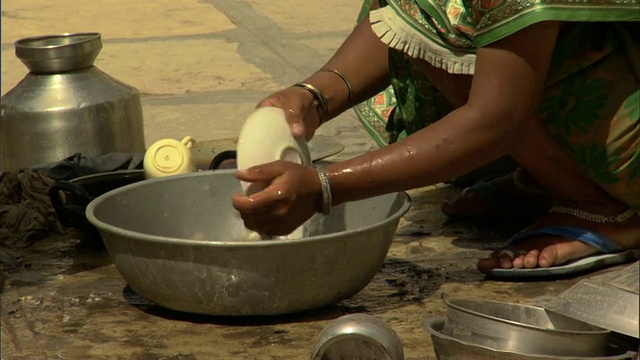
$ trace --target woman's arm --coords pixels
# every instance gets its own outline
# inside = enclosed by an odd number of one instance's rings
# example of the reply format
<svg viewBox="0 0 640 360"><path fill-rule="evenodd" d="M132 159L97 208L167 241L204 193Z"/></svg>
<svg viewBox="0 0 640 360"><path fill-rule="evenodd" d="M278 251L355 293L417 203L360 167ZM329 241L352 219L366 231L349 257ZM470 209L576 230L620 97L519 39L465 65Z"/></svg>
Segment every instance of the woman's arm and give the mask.
<svg viewBox="0 0 640 360"><path fill-rule="evenodd" d="M344 81L335 73L327 72L316 72L305 80L323 92L328 101L329 111L326 121L333 118L349 108L367 99L381 91L389 85L388 48L373 32L368 17L359 23L333 56L322 68L339 70L350 82L353 90L353 99L349 102L348 95L348 88Z"/></svg>
<svg viewBox="0 0 640 360"><path fill-rule="evenodd" d="M328 111L324 115L312 92L300 87L292 86L281 90L269 96L261 101L259 106L274 106L284 109L293 136L311 139L316 129L325 121L332 119L352 106L376 94L389 85L388 52L388 47L378 39L372 31L367 17L357 26L333 56L323 68L336 70L342 73L349 81L352 86L353 94L353 99L349 100L349 88L340 76L331 72L318 71L304 81L322 92L327 99ZM324 118L320 119L321 113Z"/></svg>
<svg viewBox="0 0 640 360"><path fill-rule="evenodd" d="M559 27L557 23L546 22L533 25L497 42L478 50L476 68L468 100L465 104L436 123L397 143L344 162L328 165L327 170L332 190L334 204L355 200L390 192L405 190L437 183L459 176L509 152L533 121L542 92Z"/></svg>

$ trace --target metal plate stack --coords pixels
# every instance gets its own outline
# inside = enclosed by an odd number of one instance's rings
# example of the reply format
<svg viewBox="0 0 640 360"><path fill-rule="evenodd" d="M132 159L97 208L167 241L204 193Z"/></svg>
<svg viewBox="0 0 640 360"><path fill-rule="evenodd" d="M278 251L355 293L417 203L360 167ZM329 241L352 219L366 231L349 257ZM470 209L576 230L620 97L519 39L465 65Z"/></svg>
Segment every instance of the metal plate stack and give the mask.
<svg viewBox="0 0 640 360"><path fill-rule="evenodd" d="M559 296L547 301L541 307L492 301L459 299L446 301L448 308L446 319L427 319L422 326L431 336L437 358L441 360L465 359L472 360L534 360L575 360L582 359L599 360L630 359L637 355L635 351L639 343L640 261L626 267L582 280Z"/></svg>

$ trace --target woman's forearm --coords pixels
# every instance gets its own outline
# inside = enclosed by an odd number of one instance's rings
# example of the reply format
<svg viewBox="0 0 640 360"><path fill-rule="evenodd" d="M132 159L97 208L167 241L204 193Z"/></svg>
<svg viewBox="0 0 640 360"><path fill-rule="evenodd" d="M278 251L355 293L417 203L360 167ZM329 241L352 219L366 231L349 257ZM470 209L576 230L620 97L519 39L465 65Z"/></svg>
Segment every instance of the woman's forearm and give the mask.
<svg viewBox="0 0 640 360"><path fill-rule="evenodd" d="M305 80L323 92L327 99L329 110L327 120L333 118L349 108L367 99L381 91L389 85L388 48L373 32L368 17L355 27L353 31L323 68L339 70L349 81L353 91L353 99L349 100L349 94L347 84L337 74L330 72L316 72Z"/></svg>
<svg viewBox="0 0 640 360"><path fill-rule="evenodd" d="M467 102L443 118L400 142L361 156L346 162L333 164L327 167L334 203L356 200L385 193L410 189L438 183L460 176L503 155L513 152L532 128L539 104L559 27L557 23L543 22L529 27L486 47L478 49L475 72Z"/></svg>
<svg viewBox="0 0 640 360"><path fill-rule="evenodd" d="M483 118L485 115L471 109L466 105L454 111L439 121L399 142L343 162L331 164L326 167L332 191L333 205L358 200L387 193L407 190L443 182L464 174L507 153L520 132L514 134L515 127L507 127L496 125L499 121ZM518 129L527 129L524 125Z"/></svg>

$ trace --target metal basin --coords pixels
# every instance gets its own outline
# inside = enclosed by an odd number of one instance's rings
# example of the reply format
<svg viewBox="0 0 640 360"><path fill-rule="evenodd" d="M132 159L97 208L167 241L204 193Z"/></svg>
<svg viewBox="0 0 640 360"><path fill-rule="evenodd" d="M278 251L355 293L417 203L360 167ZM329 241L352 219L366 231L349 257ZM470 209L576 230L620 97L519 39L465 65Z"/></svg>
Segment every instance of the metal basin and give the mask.
<svg viewBox="0 0 640 360"><path fill-rule="evenodd" d="M547 360L613 360L632 359L635 354L634 352L612 351L609 355L588 357L589 356L575 356L545 355L529 354L516 351L507 351L494 349L480 344L472 340L462 340L445 334L443 330L445 326L445 319L426 319L422 325L424 330L430 334L433 345L434 351L438 360Z"/></svg>
<svg viewBox="0 0 640 360"><path fill-rule="evenodd" d="M549 312L542 308L533 306L488 300L460 299L445 300L447 307L447 319L444 329L444 334L462 340L468 341L472 340L476 344L499 350L511 351L529 354L567 356L605 356L607 351L609 331L588 324L559 314Z"/></svg>
<svg viewBox="0 0 640 360"><path fill-rule="evenodd" d="M305 238L296 240L251 241L238 214L231 205L231 194L240 190L240 183L233 175L234 171L208 171L139 182L114 190L99 197L90 203L86 212L88 220L97 227L114 262L123 277L136 292L161 306L181 311L215 315L271 315L301 311L325 306L354 295L367 285L380 268L391 243L400 218L411 206L406 193L396 193L351 203L335 208L330 216L315 218Z"/></svg>

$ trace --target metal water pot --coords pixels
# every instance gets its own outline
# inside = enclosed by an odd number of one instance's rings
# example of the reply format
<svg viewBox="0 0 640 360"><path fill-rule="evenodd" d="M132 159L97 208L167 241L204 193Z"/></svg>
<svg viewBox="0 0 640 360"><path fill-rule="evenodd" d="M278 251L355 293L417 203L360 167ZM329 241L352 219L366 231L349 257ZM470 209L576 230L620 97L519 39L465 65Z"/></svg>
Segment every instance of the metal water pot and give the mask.
<svg viewBox="0 0 640 360"><path fill-rule="evenodd" d="M92 64L102 48L100 33L80 33L26 38L16 41L15 55L31 70L24 79L2 97L0 116L0 171L12 171L39 164L58 161L76 153L93 156L114 152L145 152L143 120L139 91L133 87L123 83L106 74Z"/></svg>

